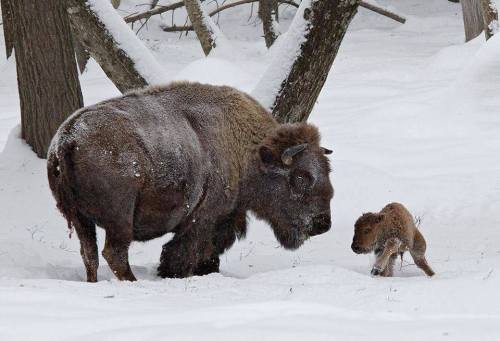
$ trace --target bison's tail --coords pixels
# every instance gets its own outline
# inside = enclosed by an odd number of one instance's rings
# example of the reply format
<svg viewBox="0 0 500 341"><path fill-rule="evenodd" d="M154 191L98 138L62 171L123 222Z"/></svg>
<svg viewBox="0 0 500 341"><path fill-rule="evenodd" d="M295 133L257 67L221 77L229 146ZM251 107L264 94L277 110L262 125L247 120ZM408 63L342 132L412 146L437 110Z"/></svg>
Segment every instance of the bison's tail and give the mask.
<svg viewBox="0 0 500 341"><path fill-rule="evenodd" d="M72 186L73 182L73 165L72 156L75 143L73 139L67 139L68 136L64 136L58 135L53 142L54 146L49 149L47 168L49 185L56 201L57 207L65 218L70 230L76 220L77 214L75 193Z"/></svg>

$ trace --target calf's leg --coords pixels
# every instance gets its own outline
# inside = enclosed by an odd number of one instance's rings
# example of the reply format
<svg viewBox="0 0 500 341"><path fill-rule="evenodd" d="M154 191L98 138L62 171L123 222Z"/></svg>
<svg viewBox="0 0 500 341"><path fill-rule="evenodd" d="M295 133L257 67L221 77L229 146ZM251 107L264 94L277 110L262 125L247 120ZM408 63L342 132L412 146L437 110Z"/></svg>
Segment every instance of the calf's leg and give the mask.
<svg viewBox="0 0 500 341"><path fill-rule="evenodd" d="M393 275L394 264L398 254L394 254L390 256L388 263L386 267L381 274L381 276L388 277L392 277Z"/></svg>
<svg viewBox="0 0 500 341"><path fill-rule="evenodd" d="M392 256L397 253L401 245L401 241L396 238L391 238L386 241L383 251L377 256L376 261L371 271L371 275L381 275L388 265Z"/></svg>
<svg viewBox="0 0 500 341"><path fill-rule="evenodd" d="M92 221L79 213L78 212L75 220L74 218L73 224L80 242L80 252L86 269L87 277L87 282L97 282L97 271L99 263L96 234L96 226Z"/></svg>
<svg viewBox="0 0 500 341"><path fill-rule="evenodd" d="M413 248L409 250L412 257L416 265L421 269L429 276L433 276L435 273L428 264L426 258L425 259L426 244L425 240L421 233L417 229L414 239Z"/></svg>

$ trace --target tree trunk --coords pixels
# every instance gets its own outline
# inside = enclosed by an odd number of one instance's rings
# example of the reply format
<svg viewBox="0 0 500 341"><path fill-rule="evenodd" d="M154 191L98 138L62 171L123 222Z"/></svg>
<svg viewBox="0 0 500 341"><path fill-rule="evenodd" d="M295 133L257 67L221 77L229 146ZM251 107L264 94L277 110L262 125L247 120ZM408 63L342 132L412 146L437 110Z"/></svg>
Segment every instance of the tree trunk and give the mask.
<svg viewBox="0 0 500 341"><path fill-rule="evenodd" d="M62 122L73 112L84 105L77 72L69 21L64 2L57 0L34 1L30 0L2 0L2 5L7 3L12 15L11 20L7 22L9 32L14 32L13 43L15 54L21 112L21 128L22 136L40 158L45 158L51 139Z"/></svg>
<svg viewBox="0 0 500 341"><path fill-rule="evenodd" d="M78 68L82 74L85 71L87 63L90 58L90 54L86 49L85 47L81 45L77 38L73 35L73 40L75 53L77 62Z"/></svg>
<svg viewBox="0 0 500 341"><path fill-rule="evenodd" d="M1 7L2 13L2 17L4 34L5 48L6 56L8 59L11 55L13 48L14 40L13 42L15 32L14 27L12 24L12 11L10 5L10 0L0 0Z"/></svg>
<svg viewBox="0 0 500 341"><path fill-rule="evenodd" d="M491 0L481 0L481 11L483 16L484 26L485 35L487 40L499 31L498 15L497 9L495 3Z"/></svg>
<svg viewBox="0 0 500 341"><path fill-rule="evenodd" d="M484 28L484 22L483 17L481 12L480 1L482 0L461 0L465 33L466 41L467 42L471 40L480 35Z"/></svg>
<svg viewBox="0 0 500 341"><path fill-rule="evenodd" d="M99 64L109 78L121 92L139 88L154 83L161 83L165 77L163 69L152 56L149 51L112 7L108 1L96 0L67 0L68 6L68 11L73 31L79 42Z"/></svg>
<svg viewBox="0 0 500 341"><path fill-rule="evenodd" d="M276 28L277 24L275 21L276 14L275 16L276 4L277 2L273 0L259 0L259 16L262 22L263 26L264 39L268 48L274 43L279 34Z"/></svg>
<svg viewBox="0 0 500 341"><path fill-rule="evenodd" d="M216 47L216 33L214 29L214 25L210 17L206 12L201 4L200 0L184 0L184 4L190 20L204 52L207 57L211 50Z"/></svg>
<svg viewBox="0 0 500 341"><path fill-rule="evenodd" d="M298 122L307 120L320 93L347 29L358 8L359 0L302 0L301 4L284 40L279 44L280 52L273 61L252 94L265 106L270 109L275 117L281 122Z"/></svg>

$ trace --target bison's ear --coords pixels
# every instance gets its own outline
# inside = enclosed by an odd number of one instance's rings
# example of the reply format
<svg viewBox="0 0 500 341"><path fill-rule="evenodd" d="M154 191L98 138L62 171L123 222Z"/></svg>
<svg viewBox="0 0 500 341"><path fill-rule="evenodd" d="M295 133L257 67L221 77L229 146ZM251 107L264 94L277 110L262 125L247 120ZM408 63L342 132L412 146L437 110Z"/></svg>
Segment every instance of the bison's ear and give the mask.
<svg viewBox="0 0 500 341"><path fill-rule="evenodd" d="M324 147L321 147L322 150L325 155L329 155L333 153L333 151Z"/></svg>

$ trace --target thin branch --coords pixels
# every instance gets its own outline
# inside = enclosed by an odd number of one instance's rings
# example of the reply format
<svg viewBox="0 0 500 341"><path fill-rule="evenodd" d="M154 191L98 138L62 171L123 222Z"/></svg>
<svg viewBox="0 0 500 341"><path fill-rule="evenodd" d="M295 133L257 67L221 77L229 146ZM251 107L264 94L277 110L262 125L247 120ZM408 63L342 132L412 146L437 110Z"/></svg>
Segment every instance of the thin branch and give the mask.
<svg viewBox="0 0 500 341"><path fill-rule="evenodd" d="M182 1L166 6L160 6L152 10L141 13L128 16L124 18L127 23L131 23L143 19L147 19L154 15L161 14L184 6L184 2ZM362 1L358 4L360 6L401 23L405 23L407 19L395 13L375 5ZM211 17L227 9L241 5L258 2L260 0L241 0L231 3L222 5L216 9L209 13ZM192 26L172 26L163 27L164 32L178 32L189 31L193 29ZM290 0L279 0L279 4L286 4L296 8L300 5Z"/></svg>
<svg viewBox="0 0 500 341"><path fill-rule="evenodd" d="M211 16L211 17L226 9L234 7L245 4L258 2L260 0L241 0L239 1L223 5L208 14ZM163 31L168 32L178 32L189 31L194 30L192 26L183 25L185 26L178 26L174 25L172 26L166 26L162 27ZM282 4L288 4L293 6L298 7L298 5L292 1L286 0L280 0L279 2Z"/></svg>
<svg viewBox="0 0 500 341"><path fill-rule="evenodd" d="M147 19L154 15L160 14L171 10L175 10L176 9L184 6L184 3L185 2L181 1L167 6L160 6L151 10L141 13L127 16L124 18L125 22L130 23L143 19Z"/></svg>
<svg viewBox="0 0 500 341"><path fill-rule="evenodd" d="M161 14L184 6L184 1L180 1L167 6L160 6L148 11L136 14L134 14L124 17L124 20L128 23L132 23L139 20L148 18L154 15ZM244 4L257 2L260 0L242 0L231 3L222 5L215 10L208 14L212 16L226 9L230 8ZM288 4L297 7L299 6L292 1L288 0L280 0L279 2L284 4Z"/></svg>
<svg viewBox="0 0 500 341"><path fill-rule="evenodd" d="M403 17L393 12L389 11L385 9L366 2L365 1L361 1L359 5L361 7L363 7L377 13L392 19L403 24L406 22L406 18Z"/></svg>

